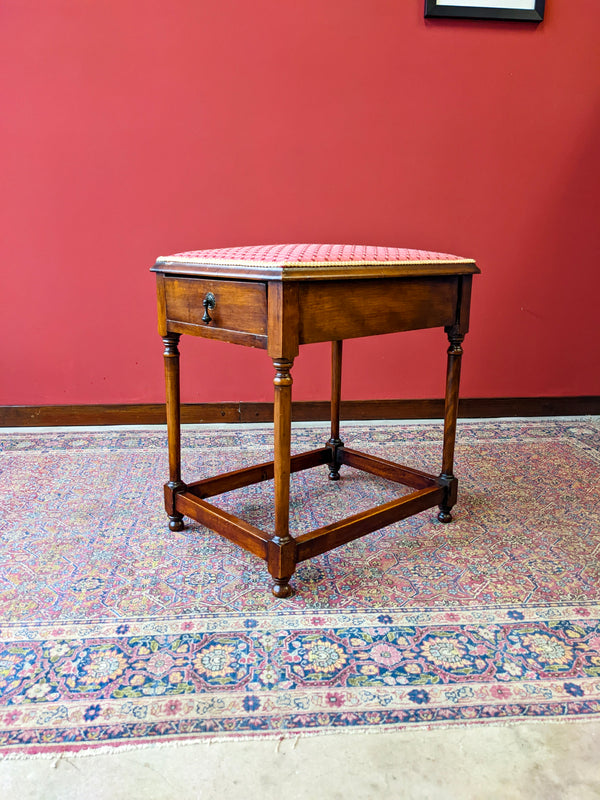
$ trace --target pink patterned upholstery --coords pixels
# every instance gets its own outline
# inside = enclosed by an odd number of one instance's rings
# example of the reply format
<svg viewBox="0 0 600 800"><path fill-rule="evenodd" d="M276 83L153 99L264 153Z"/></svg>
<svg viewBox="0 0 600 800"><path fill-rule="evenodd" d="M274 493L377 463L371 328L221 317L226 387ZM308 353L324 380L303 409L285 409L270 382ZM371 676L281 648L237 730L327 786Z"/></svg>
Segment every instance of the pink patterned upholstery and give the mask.
<svg viewBox="0 0 600 800"><path fill-rule="evenodd" d="M277 245L251 246L216 249L188 251L158 258L157 263L216 264L259 267L270 266L284 267L295 266L309 267L374 265L383 264L389 265L474 263L472 260L449 254L392 247L330 244L283 244Z"/></svg>

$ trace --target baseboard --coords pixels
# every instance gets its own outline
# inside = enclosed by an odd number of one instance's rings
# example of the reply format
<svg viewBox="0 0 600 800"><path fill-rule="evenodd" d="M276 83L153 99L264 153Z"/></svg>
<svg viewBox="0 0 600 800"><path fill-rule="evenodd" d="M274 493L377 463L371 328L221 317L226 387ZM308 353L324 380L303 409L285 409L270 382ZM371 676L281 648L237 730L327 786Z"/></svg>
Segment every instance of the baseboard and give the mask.
<svg viewBox="0 0 600 800"><path fill-rule="evenodd" d="M164 404L122 404L118 405L55 405L33 406L0 406L0 427L143 424L164 424L166 420ZM465 398L460 400L459 415L463 418L490 417L600 415L600 396L581 396L577 397L480 398ZM366 420L387 419L434 419L443 417L443 399L421 399L417 400L378 400L342 402L341 415L344 419ZM224 423L267 422L273 420L273 405L269 403L230 403L183 404L181 414L183 423ZM325 401L301 401L293 403L293 417L295 421L320 421L329 419L330 404Z"/></svg>

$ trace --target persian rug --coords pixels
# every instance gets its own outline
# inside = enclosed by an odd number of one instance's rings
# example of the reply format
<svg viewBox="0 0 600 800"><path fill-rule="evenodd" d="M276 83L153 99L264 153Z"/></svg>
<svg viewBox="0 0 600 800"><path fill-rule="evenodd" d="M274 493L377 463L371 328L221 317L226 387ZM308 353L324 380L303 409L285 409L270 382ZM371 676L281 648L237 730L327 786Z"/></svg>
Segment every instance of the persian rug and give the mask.
<svg viewBox="0 0 600 800"><path fill-rule="evenodd" d="M432 509L301 564L293 579L296 595L283 601L272 598L266 564L194 522L184 532L169 533L162 504L167 454L163 428L26 431L4 433L1 450L0 625L0 752L22 754L214 737L290 736L337 731L397 730L408 727L523 720L590 718L600 713L600 419L569 419L468 421L459 424L456 466L461 491L453 524L441 525ZM292 476L292 530L308 530L396 497L401 487L343 466L340 482L328 482L325 466ZM188 427L183 430L184 478L195 479L271 458L271 429L249 426L243 429ZM347 445L435 473L441 460L441 427L438 423L384 424L343 425ZM228 493L215 501L262 528L272 527L271 482ZM329 431L314 425L293 428L294 452L320 447Z"/></svg>

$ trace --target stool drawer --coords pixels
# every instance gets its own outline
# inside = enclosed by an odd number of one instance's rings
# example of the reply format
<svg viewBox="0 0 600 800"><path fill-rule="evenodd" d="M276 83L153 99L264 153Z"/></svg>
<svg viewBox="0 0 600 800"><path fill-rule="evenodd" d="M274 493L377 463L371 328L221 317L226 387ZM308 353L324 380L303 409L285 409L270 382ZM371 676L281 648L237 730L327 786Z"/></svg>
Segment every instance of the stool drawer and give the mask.
<svg viewBox="0 0 600 800"><path fill-rule="evenodd" d="M267 335L267 299L266 284L253 282L184 278L166 276L164 281L166 312L167 322L197 327L197 335L209 335L208 330L235 331L258 335Z"/></svg>

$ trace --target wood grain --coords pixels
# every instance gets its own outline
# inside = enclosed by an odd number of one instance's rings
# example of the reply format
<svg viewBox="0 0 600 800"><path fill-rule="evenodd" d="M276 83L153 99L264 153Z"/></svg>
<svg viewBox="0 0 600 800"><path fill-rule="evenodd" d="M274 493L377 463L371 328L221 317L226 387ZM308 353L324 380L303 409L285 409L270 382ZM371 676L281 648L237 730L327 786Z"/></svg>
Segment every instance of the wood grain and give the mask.
<svg viewBox="0 0 600 800"><path fill-rule="evenodd" d="M438 504L444 495L444 489L439 487L429 487L385 504L300 536L296 538L298 561L302 561L328 551L334 548Z"/></svg>
<svg viewBox="0 0 600 800"><path fill-rule="evenodd" d="M177 322L191 324L205 330L223 329L261 335L267 335L267 294L266 283L252 282L179 278L168 276L164 278L164 284L166 316L170 323ZM215 307L210 311L211 323L202 322L205 312L203 301L209 292L215 296Z"/></svg>
<svg viewBox="0 0 600 800"><path fill-rule="evenodd" d="M345 339L440 326L447 326L455 323L457 304L457 278L438 278L412 279L393 279L356 281L352 280L337 281L334 287L326 280L299 284L300 330L300 344Z"/></svg>
<svg viewBox="0 0 600 800"><path fill-rule="evenodd" d="M184 322L168 319L166 325L169 332L199 336L204 338L222 341L240 345L262 349L266 349L268 341L267 336L263 335L247 333L243 331L232 330L225 328L209 327L205 325Z"/></svg>
<svg viewBox="0 0 600 800"><path fill-rule="evenodd" d="M299 306L298 287L293 284L287 285L277 282L273 282L268 284L268 354L273 359L285 359L293 361L299 351L299 337L298 330Z"/></svg>
<svg viewBox="0 0 600 800"><path fill-rule="evenodd" d="M274 477L274 461L264 463L230 472L195 482L187 484L186 492L200 498L206 498L275 478ZM328 463L330 456L330 449L326 447L295 455L290 458L290 474Z"/></svg>
<svg viewBox="0 0 600 800"><path fill-rule="evenodd" d="M224 536L255 555L266 560L267 556L267 543L272 539L271 535L257 528L227 512L192 495L185 492L176 495L175 503L177 511L191 518Z"/></svg>
<svg viewBox="0 0 600 800"><path fill-rule="evenodd" d="M463 262L423 262L394 265L386 262L380 262L374 265L361 265L358 261L349 267L341 267L334 263L321 265L317 267L309 262L303 265L286 266L271 264L249 266L241 264L185 263L165 261L151 268L152 272L184 276L242 279L255 281L288 282L302 282L318 280L338 281L346 275L356 280L373 279L381 279L389 277L410 277L421 278L430 276L478 274L480 271L473 261L467 260Z"/></svg>
<svg viewBox="0 0 600 800"><path fill-rule="evenodd" d="M129 404L9 405L0 406L0 427L138 425L166 424L165 403ZM459 398L459 419L473 418L600 415L600 396L549 397ZM394 420L439 419L443 417L444 402L442 398L393 400L381 399L341 401L341 418L347 420ZM226 402L220 403L181 404L181 423L215 423L268 422L273 420L273 403ZM330 400L317 401L300 401L292 403L292 416L295 421L326 421L330 419Z"/></svg>
<svg viewBox="0 0 600 800"><path fill-rule="evenodd" d="M367 472L376 475L385 479L418 489L421 489L437 485L437 480L434 476L418 470L344 447L340 451L341 463Z"/></svg>
<svg viewBox="0 0 600 800"><path fill-rule="evenodd" d="M274 482L275 508L275 538L279 544L285 543L289 538L289 499L291 440L291 394L293 380L291 374L292 360L278 358L273 360L276 372L274 380Z"/></svg>

